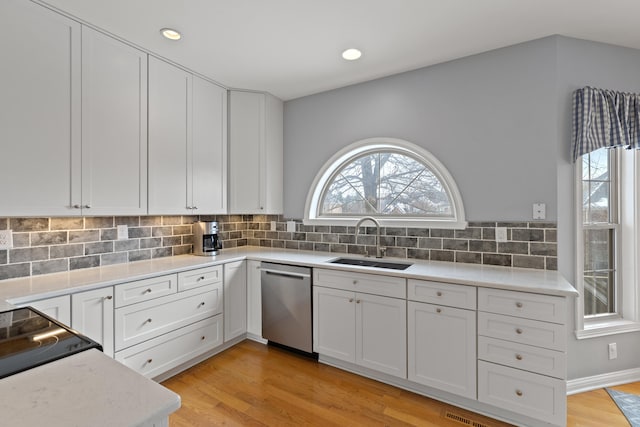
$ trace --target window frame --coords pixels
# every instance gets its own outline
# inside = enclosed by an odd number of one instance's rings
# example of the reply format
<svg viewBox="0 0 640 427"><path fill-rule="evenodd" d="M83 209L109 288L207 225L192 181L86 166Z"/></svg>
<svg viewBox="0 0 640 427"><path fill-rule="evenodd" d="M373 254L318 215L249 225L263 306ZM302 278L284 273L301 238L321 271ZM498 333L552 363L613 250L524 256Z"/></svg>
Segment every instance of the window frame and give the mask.
<svg viewBox="0 0 640 427"><path fill-rule="evenodd" d="M345 147L332 156L322 167L314 179L307 196L303 221L304 225L355 225L362 216L373 216L384 226L463 229L467 227L462 198L454 179L444 165L428 151L410 142L395 138L376 137L358 141ZM450 197L452 216L444 217L428 216L422 217L409 215L405 216L371 215L371 214L336 216L319 216L319 209L325 189L337 172L350 160L366 153L381 152L379 151L394 152L411 157L421 162L434 174Z"/></svg>
<svg viewBox="0 0 640 427"><path fill-rule="evenodd" d="M575 164L575 207L576 239L576 285L579 295L576 299L576 329L575 334L578 339L597 337L640 330L638 319L639 308L638 297L638 272L636 266L638 258L638 247L640 239L637 235L640 230L640 214L637 209L640 198L639 162L640 156L637 150L631 152L618 149L612 149L610 172L611 178L610 205L615 221L607 223L583 225L583 157L581 156ZM609 314L585 316L584 301L584 229L614 229L614 255L616 312ZM619 197L623 193L625 197Z"/></svg>

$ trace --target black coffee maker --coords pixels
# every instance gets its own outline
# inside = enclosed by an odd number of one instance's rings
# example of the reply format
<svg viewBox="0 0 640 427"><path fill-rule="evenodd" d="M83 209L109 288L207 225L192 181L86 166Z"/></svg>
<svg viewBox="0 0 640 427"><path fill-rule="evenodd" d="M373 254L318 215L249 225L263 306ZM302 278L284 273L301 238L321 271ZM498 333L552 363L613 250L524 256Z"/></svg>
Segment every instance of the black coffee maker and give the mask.
<svg viewBox="0 0 640 427"><path fill-rule="evenodd" d="M218 221L198 221L193 224L194 242L193 241L195 255L206 256L210 256L217 255L222 248L222 244L218 234Z"/></svg>

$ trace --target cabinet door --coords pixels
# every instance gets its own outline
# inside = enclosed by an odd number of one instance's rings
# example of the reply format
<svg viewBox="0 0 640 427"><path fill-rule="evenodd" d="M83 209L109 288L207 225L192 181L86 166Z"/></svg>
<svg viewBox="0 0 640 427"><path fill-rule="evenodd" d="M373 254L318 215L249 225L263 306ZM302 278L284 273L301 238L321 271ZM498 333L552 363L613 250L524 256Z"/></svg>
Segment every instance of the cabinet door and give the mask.
<svg viewBox="0 0 640 427"><path fill-rule="evenodd" d="M260 261L249 260L247 263L247 333L254 335L256 337L262 337L262 317L261 294L261 282Z"/></svg>
<svg viewBox="0 0 640 427"><path fill-rule="evenodd" d="M265 214L283 214L283 195L284 191L283 180L283 102L279 99L269 94L266 94L266 113L265 123L266 131L264 157L262 166L264 173L261 181L262 185L263 202L265 209Z"/></svg>
<svg viewBox="0 0 640 427"><path fill-rule="evenodd" d="M65 295L57 297L35 301L19 305L22 306L30 306L55 319L67 326L71 326L71 304L69 295Z"/></svg>
<svg viewBox="0 0 640 427"><path fill-rule="evenodd" d="M192 74L158 59L150 56L149 63L149 214L191 214L191 179L192 166L188 153L191 135L190 116L191 112Z"/></svg>
<svg viewBox="0 0 640 427"><path fill-rule="evenodd" d="M119 41L83 26L82 36L82 200L74 203L82 203L84 215L139 215L147 213L147 55Z"/></svg>
<svg viewBox="0 0 640 427"><path fill-rule="evenodd" d="M73 294L71 300L72 315L71 318L71 327L102 345L104 353L110 357L114 357L114 312L113 287L106 287L104 288Z"/></svg>
<svg viewBox="0 0 640 427"><path fill-rule="evenodd" d="M0 51L2 55L2 77L0 81L0 93L3 101L0 105L0 137L3 161L0 170L0 181L4 183L0 208L0 215L10 216L57 215L72 215L80 213L71 207L72 199L79 200L80 182L80 39L81 25L30 1L16 0L1 0L0 5L0 24L5 32L14 36L0 38Z"/></svg>
<svg viewBox="0 0 640 427"><path fill-rule="evenodd" d="M338 359L354 363L356 359L355 351L356 347L355 311L355 294L351 292L328 288L313 286L313 303L314 307L313 314L314 319L313 326L313 344L315 352Z"/></svg>
<svg viewBox="0 0 640 427"><path fill-rule="evenodd" d="M229 165L230 179L230 198L229 203L230 213L260 214L265 212L264 200L260 185L263 178L265 139L265 118L266 96L262 93L231 91L229 97L230 110L229 115L230 161Z"/></svg>
<svg viewBox="0 0 640 427"><path fill-rule="evenodd" d="M247 283L246 263L245 260L224 265L224 289L223 293L224 301L224 342L246 333L247 325L247 291L246 287Z"/></svg>
<svg viewBox="0 0 640 427"><path fill-rule="evenodd" d="M476 399L476 315L475 311L409 301L408 308L408 380L446 391L472 399Z"/></svg>
<svg viewBox="0 0 640 427"><path fill-rule="evenodd" d="M402 378L406 378L406 300L357 293L356 298L356 364Z"/></svg>
<svg viewBox="0 0 640 427"><path fill-rule="evenodd" d="M227 212L227 91L219 86L194 76L193 81L193 136L192 140L193 178L193 206L196 214L218 214Z"/></svg>

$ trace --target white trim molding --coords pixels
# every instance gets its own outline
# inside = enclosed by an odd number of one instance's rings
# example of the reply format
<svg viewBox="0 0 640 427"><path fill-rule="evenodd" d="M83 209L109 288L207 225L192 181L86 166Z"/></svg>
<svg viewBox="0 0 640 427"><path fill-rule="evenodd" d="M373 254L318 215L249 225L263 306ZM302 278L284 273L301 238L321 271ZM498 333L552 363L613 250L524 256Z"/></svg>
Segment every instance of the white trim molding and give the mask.
<svg viewBox="0 0 640 427"><path fill-rule="evenodd" d="M627 383L640 381L640 367L626 370L619 371L570 380L567 381L567 395L575 394L602 388L614 386Z"/></svg>

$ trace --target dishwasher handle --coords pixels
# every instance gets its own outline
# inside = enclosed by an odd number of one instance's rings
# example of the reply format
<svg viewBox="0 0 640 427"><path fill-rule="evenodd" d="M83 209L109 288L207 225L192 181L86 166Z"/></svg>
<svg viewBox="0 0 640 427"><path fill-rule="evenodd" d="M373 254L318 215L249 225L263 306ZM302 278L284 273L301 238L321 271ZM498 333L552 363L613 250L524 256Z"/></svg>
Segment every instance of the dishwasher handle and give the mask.
<svg viewBox="0 0 640 427"><path fill-rule="evenodd" d="M259 268L259 270L268 274L276 275L285 277L289 277L293 278L302 279L311 278L310 274L297 273L293 272L289 272L280 270L276 270L264 268Z"/></svg>

